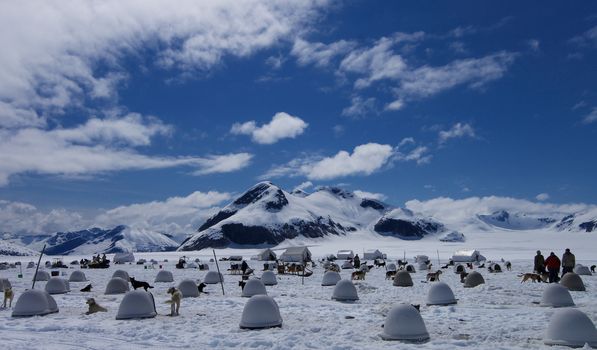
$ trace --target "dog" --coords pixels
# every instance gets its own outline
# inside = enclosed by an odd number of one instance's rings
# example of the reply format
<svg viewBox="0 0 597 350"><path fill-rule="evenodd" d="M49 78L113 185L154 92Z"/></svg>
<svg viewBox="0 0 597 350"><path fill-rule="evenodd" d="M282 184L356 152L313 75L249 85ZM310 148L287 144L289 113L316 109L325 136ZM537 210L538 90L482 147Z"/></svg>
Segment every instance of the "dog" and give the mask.
<svg viewBox="0 0 597 350"><path fill-rule="evenodd" d="M132 285L135 290L138 288L144 288L145 291L149 290L147 289L150 288L154 288L153 286L149 285L149 283L142 281L136 281L134 277L130 277L129 279Z"/></svg>
<svg viewBox="0 0 597 350"><path fill-rule="evenodd" d="M366 272L364 271L353 271L351 275L351 280L365 280Z"/></svg>
<svg viewBox="0 0 597 350"><path fill-rule="evenodd" d="M485 268L485 263L484 263L480 265L479 264L478 268Z"/></svg>
<svg viewBox="0 0 597 350"><path fill-rule="evenodd" d="M377 267L385 267L386 265L386 264L385 260L381 259L375 259L374 261L374 265Z"/></svg>
<svg viewBox="0 0 597 350"><path fill-rule="evenodd" d="M512 265L510 261L508 261L504 264L506 265L506 269L509 271L511 271L512 267Z"/></svg>
<svg viewBox="0 0 597 350"><path fill-rule="evenodd" d="M98 304L97 303L94 298L89 298L88 300L87 298L86 305L87 303L89 309L88 310L85 314L88 315L99 312L107 312L107 309L103 307Z"/></svg>
<svg viewBox="0 0 597 350"><path fill-rule="evenodd" d="M174 287L170 287L166 293L171 294L171 299L165 302L171 304L171 311L170 316L179 316L179 311L182 297L182 293L176 288Z"/></svg>
<svg viewBox="0 0 597 350"><path fill-rule="evenodd" d="M405 259L405 261L399 260L398 259L397 264L400 267L406 267L404 266L408 265L408 263Z"/></svg>
<svg viewBox="0 0 597 350"><path fill-rule="evenodd" d="M471 269L475 268L474 267L472 263L466 263L467 268Z"/></svg>
<svg viewBox="0 0 597 350"><path fill-rule="evenodd" d="M593 273L597 272L595 271L597 266L596 265L592 265L590 268L591 272Z"/></svg>
<svg viewBox="0 0 597 350"><path fill-rule="evenodd" d="M246 286L246 281L242 280L238 282L238 284L241 288L241 290L244 290L245 284Z"/></svg>
<svg viewBox="0 0 597 350"><path fill-rule="evenodd" d="M438 281L440 280L439 277L442 272L443 271L439 270L437 271L432 273L428 273L426 277L426 280L429 281Z"/></svg>
<svg viewBox="0 0 597 350"><path fill-rule="evenodd" d="M92 286L93 285L89 284L88 285L81 289L80 291L83 292L91 292Z"/></svg>
<svg viewBox="0 0 597 350"><path fill-rule="evenodd" d="M12 288L9 287L4 289L4 295L3 308L6 308L8 300L9 304L10 309L12 307L12 303L14 296L14 291L13 293Z"/></svg>
<svg viewBox="0 0 597 350"><path fill-rule="evenodd" d="M442 266L441 265L441 269L448 269L450 265L451 264L446 264Z"/></svg>
<svg viewBox="0 0 597 350"><path fill-rule="evenodd" d="M548 274L546 273L539 274L535 273L526 273L518 276L522 278L521 283L523 283L529 280L530 280L534 283L538 283L542 282L546 283L548 279Z"/></svg>
<svg viewBox="0 0 597 350"><path fill-rule="evenodd" d="M397 272L395 271L387 271L386 274L386 280L389 280L394 278Z"/></svg>
<svg viewBox="0 0 597 350"><path fill-rule="evenodd" d="M201 293L208 294L209 294L209 292L205 292L204 289L207 285L203 282L198 285L198 290L201 295Z"/></svg>
<svg viewBox="0 0 597 350"><path fill-rule="evenodd" d="M468 275L469 274L465 272L461 272L460 275L460 282L463 283L464 283L466 278Z"/></svg>

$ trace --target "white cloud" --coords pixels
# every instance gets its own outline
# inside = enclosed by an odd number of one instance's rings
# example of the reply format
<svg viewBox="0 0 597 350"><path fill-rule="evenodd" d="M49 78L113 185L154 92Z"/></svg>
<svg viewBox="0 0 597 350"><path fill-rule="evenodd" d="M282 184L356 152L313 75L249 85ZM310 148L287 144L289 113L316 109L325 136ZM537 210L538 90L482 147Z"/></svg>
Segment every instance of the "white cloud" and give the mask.
<svg viewBox="0 0 597 350"><path fill-rule="evenodd" d="M530 50L534 52L538 52L540 49L540 41L536 39L531 39L526 42Z"/></svg>
<svg viewBox="0 0 597 350"><path fill-rule="evenodd" d="M576 45L581 46L597 47L597 26L594 26L580 35L576 36L571 39L570 38L570 42Z"/></svg>
<svg viewBox="0 0 597 350"><path fill-rule="evenodd" d="M309 188L313 187L313 183L310 181L305 181L307 182L303 182L295 187L293 190L294 191L303 191Z"/></svg>
<svg viewBox="0 0 597 350"><path fill-rule="evenodd" d="M342 115L352 117L357 117L368 116L373 114L377 114L376 105L376 99L372 97L370 98L365 98L358 96L353 96L351 100L351 105L347 107L342 110Z"/></svg>
<svg viewBox="0 0 597 350"><path fill-rule="evenodd" d="M241 134L250 135L253 141L260 144L273 144L284 138L294 138L299 135L301 135L308 126L308 124L301 119L284 112L280 112L275 114L270 122L259 127L257 125L255 121L250 121L243 123L234 123L230 131L233 134Z"/></svg>
<svg viewBox="0 0 597 350"><path fill-rule="evenodd" d="M597 122L597 107L593 107L590 113L585 116L582 121L585 124L591 124L589 123Z"/></svg>
<svg viewBox="0 0 597 350"><path fill-rule="evenodd" d="M233 171L247 165L251 156L245 153L205 157L170 157L142 155L137 152L136 148L149 145L153 136L169 134L172 127L163 124L159 119L152 117L143 117L137 114L130 114L118 119L102 119L92 118L84 124L71 128L58 128L51 130L29 128L19 129L15 131L0 129L0 186L8 184L10 176L27 173L72 176L92 176L98 173L126 170L140 170L186 166L195 168L198 174Z"/></svg>
<svg viewBox="0 0 597 350"><path fill-rule="evenodd" d="M535 198L537 199L535 200L541 201L545 201L549 199L550 197L551 196L547 193L542 193L538 194Z"/></svg>
<svg viewBox="0 0 597 350"><path fill-rule="evenodd" d="M330 44L326 44L318 42L309 42L299 38L295 40L291 53L293 55L297 58L298 63L303 66L313 64L319 67L325 67L330 65L332 59L337 56L345 54L353 49L356 45L354 42L342 40Z"/></svg>
<svg viewBox="0 0 597 350"><path fill-rule="evenodd" d="M224 56L246 57L261 49L273 46L284 40L290 40L304 31L312 21L318 19L320 8L327 3L319 0L294 2L249 0L240 2L229 0L208 2L188 0L179 0L166 6L158 0L106 1L70 1L52 2L34 0L25 2L0 2L0 100L7 105L1 107L6 113L0 113L0 127L14 125L16 119L26 126L35 126L45 123L46 113L60 112L68 106L81 104L86 97L105 98L114 94L114 88L124 76L119 64L124 56L145 52L147 48L156 53L156 62L163 67L183 71L207 70L219 64Z"/></svg>
<svg viewBox="0 0 597 350"><path fill-rule="evenodd" d="M438 135L439 141L438 141L440 145L444 144L449 140L455 138L469 137L473 138L476 137L475 130L470 124L466 123L461 123L459 122L455 124L450 128L451 129L439 131Z"/></svg>
<svg viewBox="0 0 597 350"><path fill-rule="evenodd" d="M353 193L359 197L364 198L374 199L378 200L383 201L387 199L387 196L381 193L376 193L359 190L355 190Z"/></svg>
<svg viewBox="0 0 597 350"><path fill-rule="evenodd" d="M46 212L41 211L36 207L30 204L19 202L0 200L0 232L6 232L16 234L35 234L50 233L74 229L81 229L85 227L85 220L80 214L69 210L61 209L56 209Z"/></svg>

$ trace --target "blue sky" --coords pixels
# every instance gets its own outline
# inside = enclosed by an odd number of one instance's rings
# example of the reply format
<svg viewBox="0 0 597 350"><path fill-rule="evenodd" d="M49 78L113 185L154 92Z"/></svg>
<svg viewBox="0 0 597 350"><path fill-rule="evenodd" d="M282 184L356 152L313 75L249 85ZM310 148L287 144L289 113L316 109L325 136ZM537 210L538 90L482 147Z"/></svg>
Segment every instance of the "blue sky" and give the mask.
<svg viewBox="0 0 597 350"><path fill-rule="evenodd" d="M453 198L494 195L561 203L578 202L593 203L597 197L595 184L597 139L597 4L593 2L384 1L306 2L294 4L239 2L204 3L181 1L177 9L163 10L153 2L107 2L103 5L31 2L3 5L0 67L0 200L27 203L43 209L63 208L84 213L200 192L238 193L265 178L289 190L301 184L345 186L350 189L384 194L387 201L398 205L410 199ZM35 29L25 24L28 19L39 24Z"/></svg>

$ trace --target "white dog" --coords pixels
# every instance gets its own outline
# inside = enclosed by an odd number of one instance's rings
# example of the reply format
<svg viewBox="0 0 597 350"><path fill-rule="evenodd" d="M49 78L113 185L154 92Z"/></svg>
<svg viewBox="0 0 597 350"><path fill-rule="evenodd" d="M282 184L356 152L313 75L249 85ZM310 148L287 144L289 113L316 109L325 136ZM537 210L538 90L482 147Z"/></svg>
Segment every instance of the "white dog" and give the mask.
<svg viewBox="0 0 597 350"><path fill-rule="evenodd" d="M182 293L176 288L172 287L168 289L167 293L172 295L171 296L171 300L165 302L171 304L171 312L170 316L179 316L179 311L182 297Z"/></svg>

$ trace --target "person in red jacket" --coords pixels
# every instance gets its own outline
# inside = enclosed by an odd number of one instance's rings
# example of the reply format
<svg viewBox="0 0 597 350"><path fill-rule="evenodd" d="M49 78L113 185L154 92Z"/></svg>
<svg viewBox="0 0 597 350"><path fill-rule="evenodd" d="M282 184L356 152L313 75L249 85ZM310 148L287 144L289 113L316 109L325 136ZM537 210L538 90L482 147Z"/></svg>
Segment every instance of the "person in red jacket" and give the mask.
<svg viewBox="0 0 597 350"><path fill-rule="evenodd" d="M547 268L549 275L549 283L551 283L558 282L559 278L558 277L560 269L561 262L559 258L556 256L554 252L551 252L549 257L545 260L545 263L544 263Z"/></svg>

